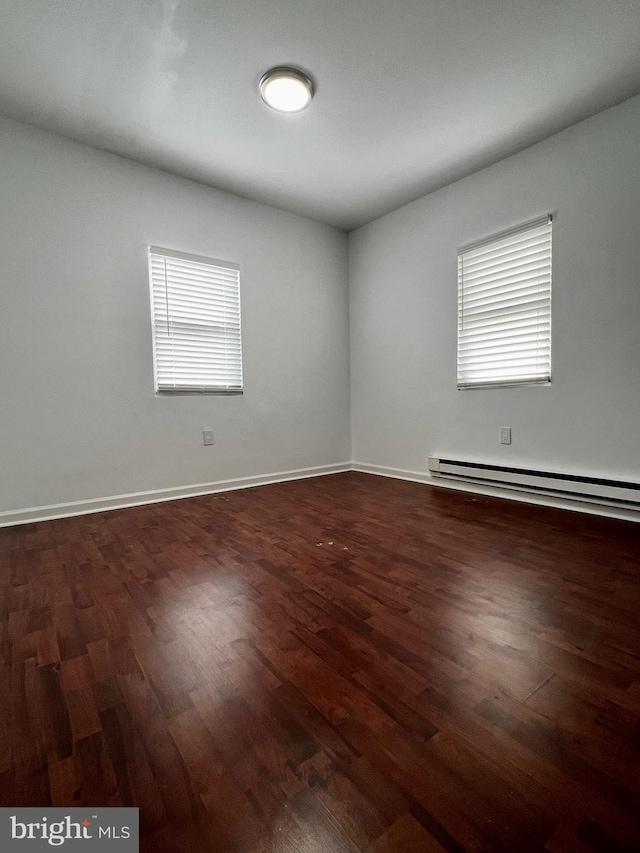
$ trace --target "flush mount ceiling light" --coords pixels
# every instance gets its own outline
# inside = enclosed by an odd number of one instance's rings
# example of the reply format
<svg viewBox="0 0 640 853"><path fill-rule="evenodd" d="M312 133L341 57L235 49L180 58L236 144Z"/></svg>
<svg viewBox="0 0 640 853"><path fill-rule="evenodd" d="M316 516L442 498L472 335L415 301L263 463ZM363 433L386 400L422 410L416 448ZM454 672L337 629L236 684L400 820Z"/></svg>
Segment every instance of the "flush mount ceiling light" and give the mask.
<svg viewBox="0 0 640 853"><path fill-rule="evenodd" d="M310 78L298 69L287 67L276 67L266 72L261 79L259 86L259 90L262 98L268 106L277 111L287 113L293 113L302 111L309 105L314 93L313 83Z"/></svg>

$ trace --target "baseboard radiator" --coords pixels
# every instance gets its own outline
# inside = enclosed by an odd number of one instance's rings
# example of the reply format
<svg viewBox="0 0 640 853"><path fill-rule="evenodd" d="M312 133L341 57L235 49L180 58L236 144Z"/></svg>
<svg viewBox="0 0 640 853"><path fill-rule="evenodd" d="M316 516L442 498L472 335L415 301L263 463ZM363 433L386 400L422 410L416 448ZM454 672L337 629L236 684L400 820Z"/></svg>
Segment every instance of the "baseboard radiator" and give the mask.
<svg viewBox="0 0 640 853"><path fill-rule="evenodd" d="M640 507L640 484L609 479L529 469L435 457L429 457L428 466L432 476L523 491L535 492L578 500L619 506Z"/></svg>

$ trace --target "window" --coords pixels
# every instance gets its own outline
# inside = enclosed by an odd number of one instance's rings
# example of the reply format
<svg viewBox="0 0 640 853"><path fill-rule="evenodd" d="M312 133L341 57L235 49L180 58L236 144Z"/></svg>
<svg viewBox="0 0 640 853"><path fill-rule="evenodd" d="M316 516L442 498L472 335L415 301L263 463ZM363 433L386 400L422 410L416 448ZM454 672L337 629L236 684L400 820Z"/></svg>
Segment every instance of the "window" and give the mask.
<svg viewBox="0 0 640 853"><path fill-rule="evenodd" d="M242 366L239 279L239 268L235 265L152 247L149 251L155 382L156 392L242 393Z"/></svg>
<svg viewBox="0 0 640 853"><path fill-rule="evenodd" d="M460 250L458 257L458 388L468 388L549 383L551 378L551 253L552 225L550 216L491 240Z"/></svg>

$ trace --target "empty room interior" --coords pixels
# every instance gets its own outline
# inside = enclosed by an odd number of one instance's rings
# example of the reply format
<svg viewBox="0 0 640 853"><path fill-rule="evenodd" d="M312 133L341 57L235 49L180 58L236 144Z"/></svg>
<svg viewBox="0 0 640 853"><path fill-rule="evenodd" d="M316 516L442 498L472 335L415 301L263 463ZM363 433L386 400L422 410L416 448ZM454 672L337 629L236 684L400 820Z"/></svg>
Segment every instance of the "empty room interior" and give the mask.
<svg viewBox="0 0 640 853"><path fill-rule="evenodd" d="M637 0L314 0L207 0L0 0L0 851L66 848L179 853L626 853L640 850L640 8Z"/></svg>

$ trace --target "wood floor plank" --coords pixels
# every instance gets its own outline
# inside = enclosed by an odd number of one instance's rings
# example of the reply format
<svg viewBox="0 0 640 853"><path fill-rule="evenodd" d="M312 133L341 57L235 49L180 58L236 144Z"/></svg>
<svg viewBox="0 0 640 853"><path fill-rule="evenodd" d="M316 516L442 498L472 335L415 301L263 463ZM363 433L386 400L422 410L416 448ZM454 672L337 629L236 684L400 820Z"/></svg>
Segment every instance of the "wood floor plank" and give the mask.
<svg viewBox="0 0 640 853"><path fill-rule="evenodd" d="M640 526L360 474L342 474L0 530L0 802L4 805L139 805L141 812L141 850L198 853L592 853L640 850Z"/></svg>

